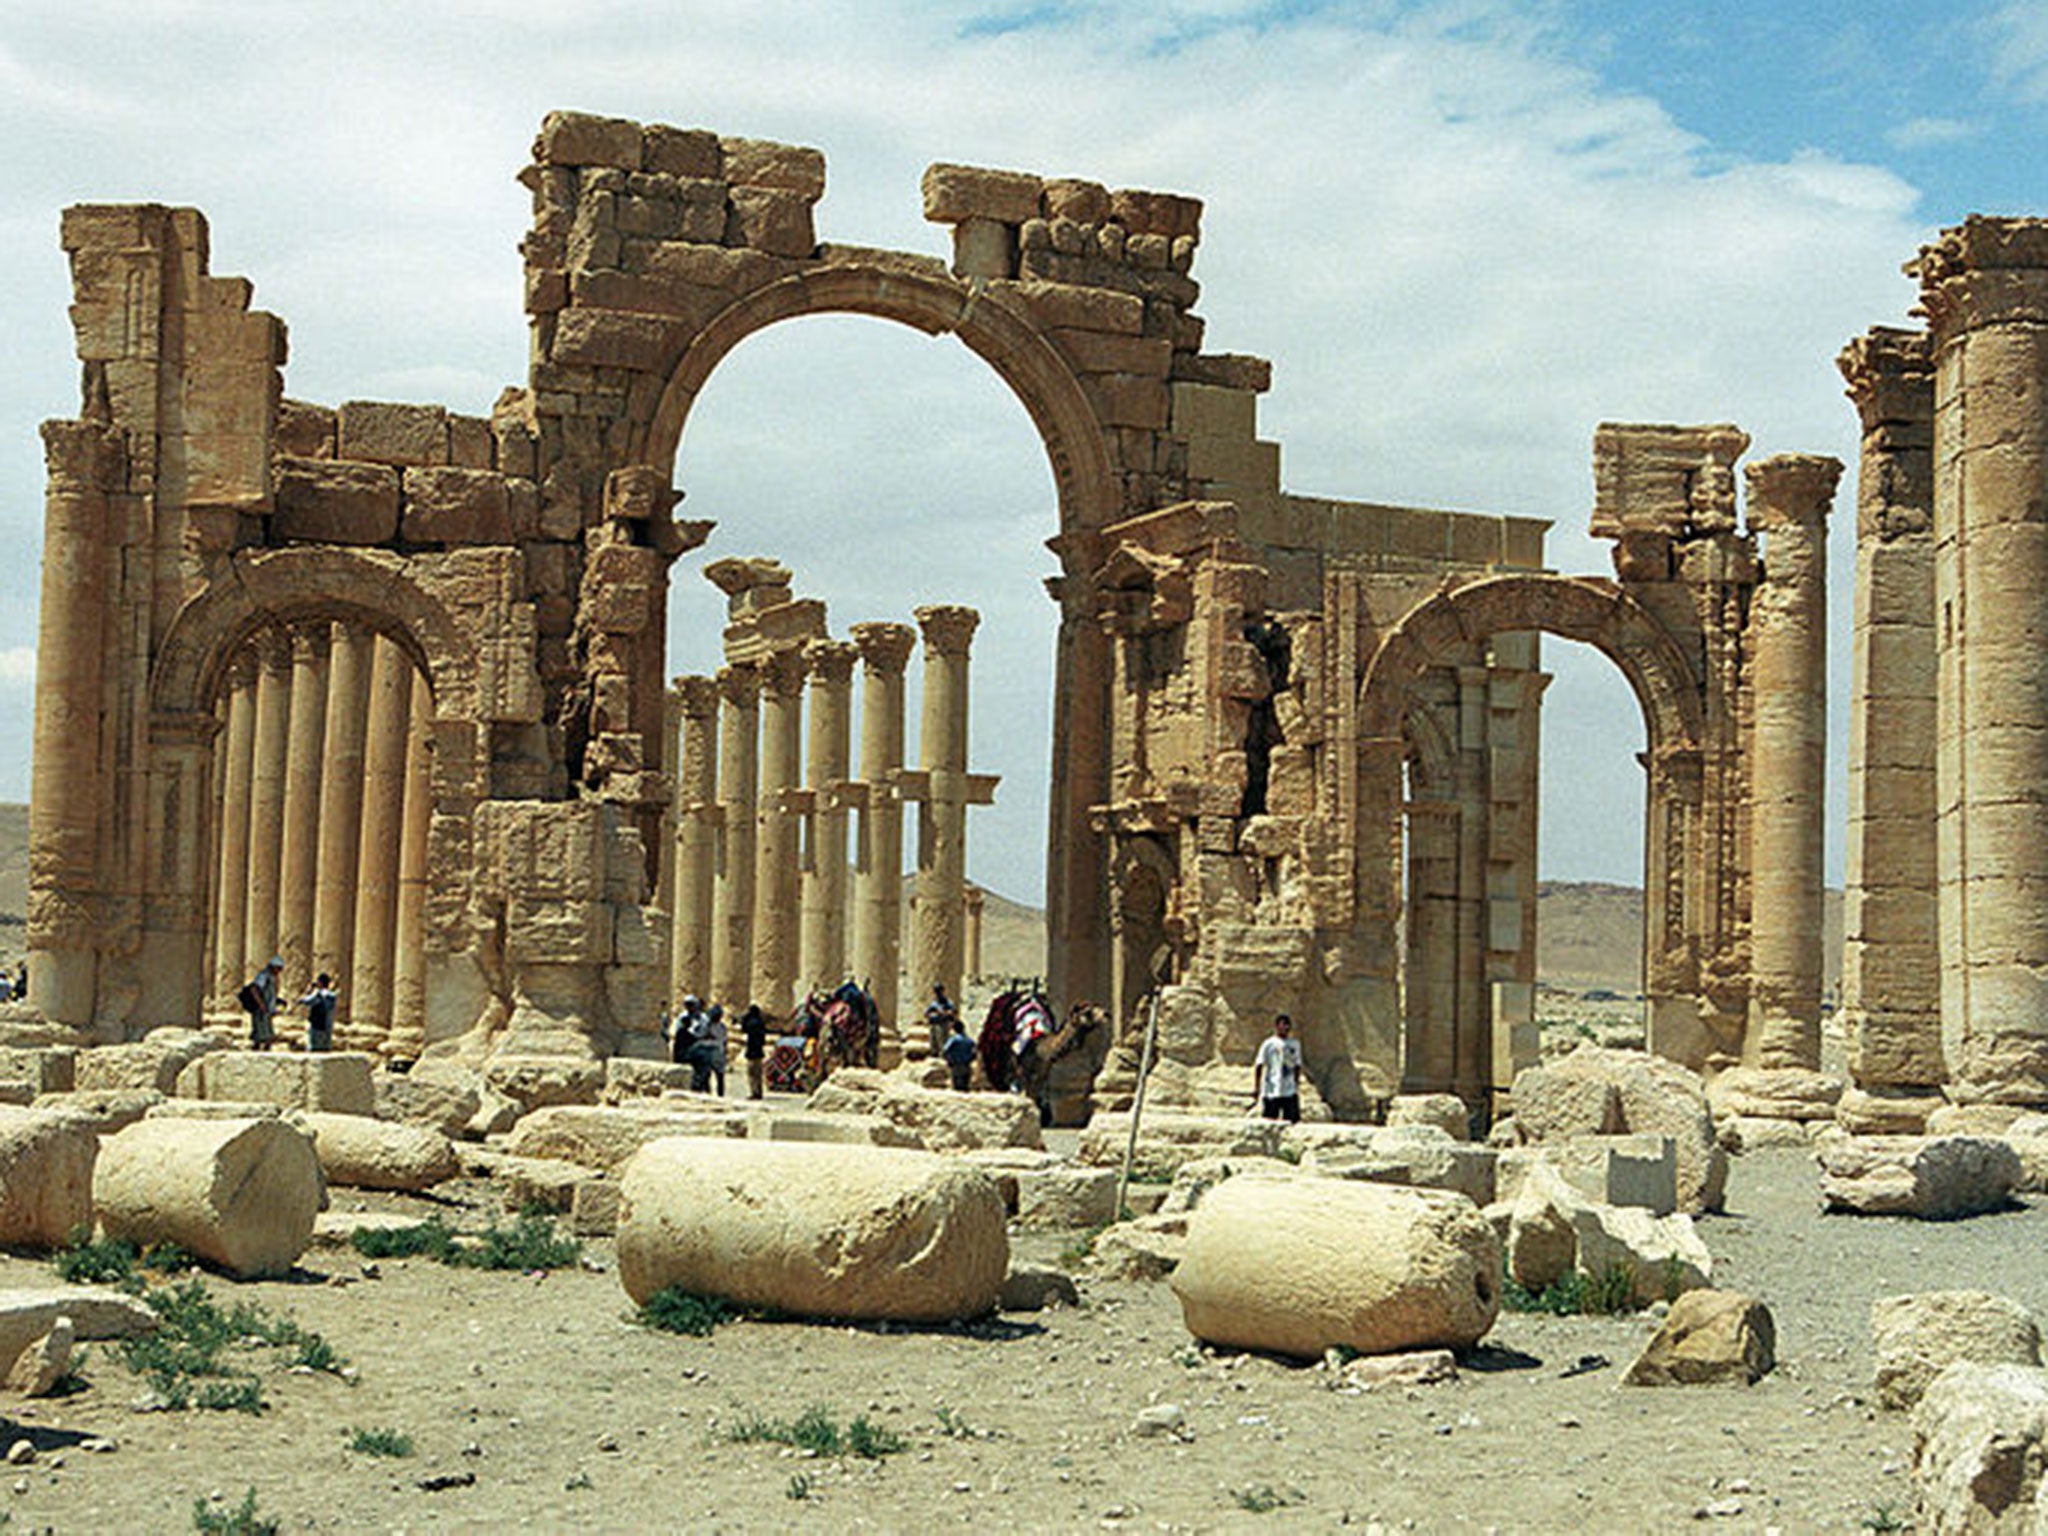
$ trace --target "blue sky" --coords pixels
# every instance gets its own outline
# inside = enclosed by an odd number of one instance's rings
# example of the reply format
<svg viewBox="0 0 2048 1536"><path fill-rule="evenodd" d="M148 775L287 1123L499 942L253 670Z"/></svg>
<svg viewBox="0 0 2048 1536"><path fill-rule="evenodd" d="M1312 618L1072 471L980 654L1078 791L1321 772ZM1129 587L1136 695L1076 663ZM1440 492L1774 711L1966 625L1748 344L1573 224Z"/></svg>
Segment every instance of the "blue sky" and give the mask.
<svg viewBox="0 0 2048 1536"><path fill-rule="evenodd" d="M932 160L969 161L1193 193L1208 203L1196 268L1211 348L1272 357L1275 382L1259 417L1294 492L1551 517L1557 569L1604 571L1607 551L1585 536L1592 427L1603 419L1738 421L1762 454L1799 449L1855 458L1855 427L1831 359L1870 323L1903 323L1914 294L1898 269L1935 230L1971 211L2048 212L2048 0L1656 7L1622 3L1244 4L1231 0L1003 6L831 0L796 8L726 0L449 0L433 7L245 0L76 0L0 17L0 128L13 153L0 198L0 336L0 721L0 800L25 798L42 476L36 422L77 410L57 216L67 202L133 200L196 204L211 217L215 272L245 276L291 330L287 392L302 399L430 399L479 413L526 368L516 249L528 212L513 178L543 112L564 106L819 146L829 162L822 238L944 253L945 233L919 219L918 176ZM775 554L843 626L943 597L983 608L974 727L976 765L1005 775L998 806L978 814L970 845L975 875L1002 892L1036 896L1043 840L1050 477L1023 412L961 348L875 322L817 322L770 330L722 365L692 418L677 471L691 513L720 523L703 555ZM1639 716L1610 665L1550 644L1543 867L1555 876L1635 880L1640 836ZM1833 537L1833 864L1840 866L1852 484L1844 482ZM677 671L715 661L718 597L686 561L670 603Z"/></svg>

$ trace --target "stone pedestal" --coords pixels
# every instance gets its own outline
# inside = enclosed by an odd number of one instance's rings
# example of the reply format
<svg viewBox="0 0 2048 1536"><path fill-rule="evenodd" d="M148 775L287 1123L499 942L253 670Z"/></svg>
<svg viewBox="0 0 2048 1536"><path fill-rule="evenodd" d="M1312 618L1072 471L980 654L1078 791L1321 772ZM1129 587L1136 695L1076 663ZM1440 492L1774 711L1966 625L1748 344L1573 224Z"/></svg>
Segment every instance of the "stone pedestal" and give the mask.
<svg viewBox="0 0 2048 1536"><path fill-rule="evenodd" d="M1820 1009L1823 968L1823 880L1826 740L1825 547L1827 512L1842 466L1832 458L1782 454L1747 466L1749 527L1765 538L1764 571L1750 614L1750 671L1753 693L1750 830L1752 899L1750 1013L1745 1056L1754 1067L1818 1069L1820 1061Z"/></svg>
<svg viewBox="0 0 2048 1536"><path fill-rule="evenodd" d="M680 731L673 820L675 830L670 1005L686 994L712 993L713 927L718 844L718 686L710 677L690 676L676 679L673 690L678 709Z"/></svg>
<svg viewBox="0 0 2048 1536"><path fill-rule="evenodd" d="M2041 666L2040 641L2048 626L2048 364L2048 220L1973 219L1924 250L1917 264L1935 359L1934 512L1938 685L1937 764L1943 1029L1952 1097L1967 1101L2048 1104L2048 727L2048 671Z"/></svg>
<svg viewBox="0 0 2048 1536"><path fill-rule="evenodd" d="M833 987L847 978L846 914L848 902L847 816L843 790L849 774L850 679L859 648L844 642L811 641L804 650L810 680L806 767L808 807L808 846L802 863L801 932L799 972L806 986Z"/></svg>
<svg viewBox="0 0 2048 1536"><path fill-rule="evenodd" d="M754 666L727 666L715 678L720 698L717 770L720 838L714 884L710 995L735 1014L751 1002L755 876L755 824L758 777L758 743L759 672Z"/></svg>
<svg viewBox="0 0 2048 1536"><path fill-rule="evenodd" d="M1941 1038L1936 779L1936 649L1932 465L1934 377L1925 334L1878 327L1849 346L1838 360L1863 426L1858 486L1849 735L1847 860L1842 1004L1852 1078L1865 1091L1937 1090L1946 1077Z"/></svg>
<svg viewBox="0 0 2048 1536"><path fill-rule="evenodd" d="M901 1048L899 973L901 968L902 810L894 782L903 765L905 736L905 668L916 637L910 626L893 623L856 623L850 630L862 661L860 784L855 883L854 971L874 998L887 1038Z"/></svg>

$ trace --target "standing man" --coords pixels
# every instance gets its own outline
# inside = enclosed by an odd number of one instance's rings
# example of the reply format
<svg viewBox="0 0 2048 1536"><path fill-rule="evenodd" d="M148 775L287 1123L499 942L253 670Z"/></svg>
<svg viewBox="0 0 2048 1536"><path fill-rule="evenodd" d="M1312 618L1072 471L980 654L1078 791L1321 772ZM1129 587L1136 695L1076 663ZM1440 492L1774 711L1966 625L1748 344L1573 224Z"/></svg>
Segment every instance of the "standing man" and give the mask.
<svg viewBox="0 0 2048 1536"><path fill-rule="evenodd" d="M1300 1118L1299 1080L1302 1062L1301 1043L1292 1037L1292 1024L1289 1016L1283 1013L1275 1016L1272 1035L1262 1043L1254 1061L1254 1093L1265 1119L1298 1122Z"/></svg>
<svg viewBox="0 0 2048 1536"><path fill-rule="evenodd" d="M932 988L933 999L924 1010L932 1055L943 1055L948 1040L959 1019L957 1009L947 995L944 985L935 983Z"/></svg>
<svg viewBox="0 0 2048 1536"><path fill-rule="evenodd" d="M945 1041L942 1053L950 1072L952 1087L959 1092L971 1091L972 1069L978 1052L975 1043L966 1033L964 1025L956 1016L952 1022L952 1032Z"/></svg>
<svg viewBox="0 0 2048 1536"><path fill-rule="evenodd" d="M333 1023L339 998L328 973L318 973L313 988L298 1001L307 1009L307 1029L308 1051L312 1053L330 1052L333 1047Z"/></svg>
<svg viewBox="0 0 2048 1536"><path fill-rule="evenodd" d="M266 966L241 988L236 997L249 1014L251 1031L250 1049L254 1051L268 1050L274 1036L272 1023L278 1007L278 986L283 966L282 958L274 955Z"/></svg>
<svg viewBox="0 0 2048 1536"><path fill-rule="evenodd" d="M760 1007L750 1003L741 1018L740 1022L750 1099L760 1100L764 1097L766 1018Z"/></svg>

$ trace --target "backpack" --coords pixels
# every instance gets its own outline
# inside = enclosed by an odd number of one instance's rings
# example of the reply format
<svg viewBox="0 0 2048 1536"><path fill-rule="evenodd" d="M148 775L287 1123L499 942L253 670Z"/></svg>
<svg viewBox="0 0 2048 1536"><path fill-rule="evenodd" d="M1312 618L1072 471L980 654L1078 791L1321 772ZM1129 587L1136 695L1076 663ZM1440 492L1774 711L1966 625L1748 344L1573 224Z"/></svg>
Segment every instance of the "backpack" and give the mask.
<svg viewBox="0 0 2048 1536"><path fill-rule="evenodd" d="M264 1001L253 981L243 984L236 995L238 1003L247 1011L255 1013L264 1011Z"/></svg>

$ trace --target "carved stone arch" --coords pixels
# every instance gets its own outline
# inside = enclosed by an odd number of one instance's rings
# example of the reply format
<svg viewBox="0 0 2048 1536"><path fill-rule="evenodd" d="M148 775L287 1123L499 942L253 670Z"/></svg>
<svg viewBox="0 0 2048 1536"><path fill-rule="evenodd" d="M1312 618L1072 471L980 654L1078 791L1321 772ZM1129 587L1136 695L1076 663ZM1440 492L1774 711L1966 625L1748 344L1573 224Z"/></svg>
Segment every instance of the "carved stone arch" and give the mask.
<svg viewBox="0 0 2048 1536"><path fill-rule="evenodd" d="M833 263L776 280L737 299L697 330L673 366L651 421L641 430L629 456L637 463L673 466L689 411L715 368L742 340L781 320L804 315L859 314L900 322L932 335L955 334L1007 383L1037 428L1054 471L1061 532L1103 526L1123 514L1122 488L1103 441L1102 427L1075 374L1033 322L1009 302L955 279L876 262Z"/></svg>
<svg viewBox="0 0 2048 1536"><path fill-rule="evenodd" d="M223 572L178 611L161 645L151 684L152 708L159 715L199 713L210 709L226 662L249 635L278 619L355 621L386 636L405 651L428 680L437 715L460 718L474 714L478 701L476 644L446 607L412 578L402 557L378 550L307 546L236 554Z"/></svg>
<svg viewBox="0 0 2048 1536"><path fill-rule="evenodd" d="M1405 615L1385 637L1360 683L1359 733L1366 738L1396 735L1406 717L1412 688L1457 643L1478 643L1502 632L1537 630L1589 644L1607 656L1624 673L1643 711L1652 755L1700 747L1705 709L1700 683L1676 641L1656 619L1616 583L1603 578L1534 574L1490 577L1439 591Z"/></svg>

